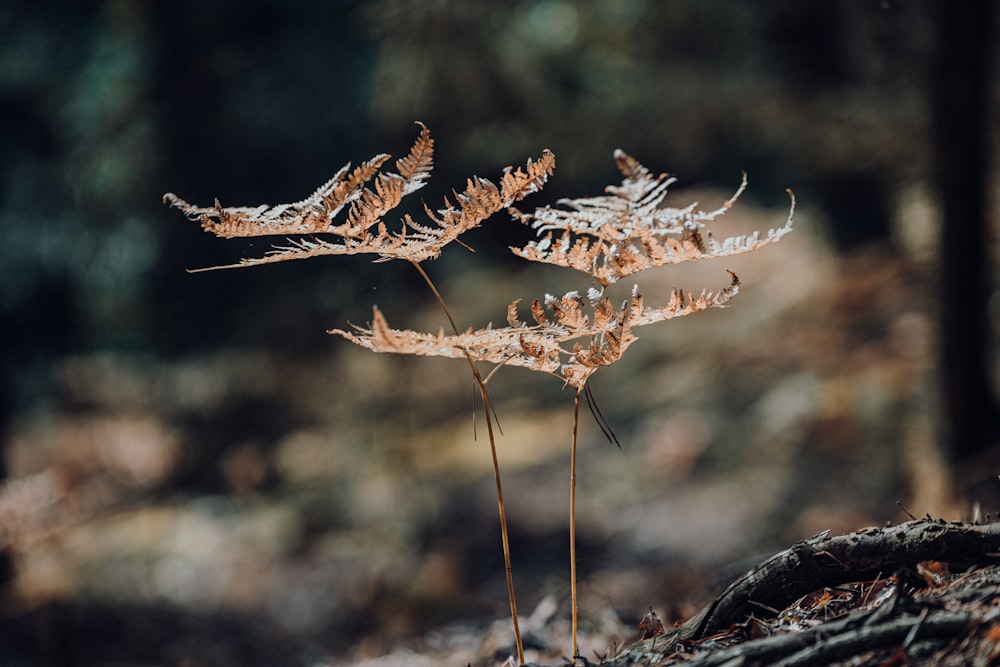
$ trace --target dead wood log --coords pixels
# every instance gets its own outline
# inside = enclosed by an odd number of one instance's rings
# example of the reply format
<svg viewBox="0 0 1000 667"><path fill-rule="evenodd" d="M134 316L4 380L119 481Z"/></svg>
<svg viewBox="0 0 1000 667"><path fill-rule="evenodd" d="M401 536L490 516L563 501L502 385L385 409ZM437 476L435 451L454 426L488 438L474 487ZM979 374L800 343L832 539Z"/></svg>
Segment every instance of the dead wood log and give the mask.
<svg viewBox="0 0 1000 667"><path fill-rule="evenodd" d="M823 534L797 544L771 557L734 582L711 603L678 630L678 639L696 639L724 630L753 613L761 615L762 610L783 608L801 596L820 588L891 575L898 567L913 566L922 561L997 560L1000 555L1000 523L976 525L970 523L919 520L884 528L871 528L841 536L829 537Z"/></svg>
<svg viewBox="0 0 1000 667"><path fill-rule="evenodd" d="M982 525L926 519L883 528L871 528L831 538L825 532L772 556L729 585L719 596L677 629L662 636L634 643L613 659L600 662L602 666L611 667L676 663L666 657L687 652L687 647L752 620L771 618L810 592L854 582L884 579L929 560L978 567L1000 563L1000 523ZM874 608L859 609L803 631L783 633L709 651L702 647L697 658L681 660L681 664L699 667L774 664L790 665L825 664L862 651L886 646L911 647L921 642L953 638L977 623L998 623L1000 613L995 605L977 613L965 609L945 608L926 595L918 604L896 587L891 599ZM947 590L952 600L981 601L984 590L1000 598L1000 568L991 567L980 577L967 577Z"/></svg>

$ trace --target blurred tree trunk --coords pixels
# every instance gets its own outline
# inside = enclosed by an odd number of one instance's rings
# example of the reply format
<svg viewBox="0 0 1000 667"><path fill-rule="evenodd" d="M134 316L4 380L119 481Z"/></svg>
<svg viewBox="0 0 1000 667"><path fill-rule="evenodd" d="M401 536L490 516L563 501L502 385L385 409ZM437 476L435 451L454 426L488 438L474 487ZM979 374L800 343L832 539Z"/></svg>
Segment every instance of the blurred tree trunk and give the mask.
<svg viewBox="0 0 1000 667"><path fill-rule="evenodd" d="M938 32L937 54L931 82L934 174L943 211L941 317L941 366L943 397L947 432L945 436L952 460L959 461L981 452L994 443L997 423L997 410L990 379L988 299L990 282L987 239L988 221L987 186L989 175L989 89L993 0L967 0L935 4Z"/></svg>

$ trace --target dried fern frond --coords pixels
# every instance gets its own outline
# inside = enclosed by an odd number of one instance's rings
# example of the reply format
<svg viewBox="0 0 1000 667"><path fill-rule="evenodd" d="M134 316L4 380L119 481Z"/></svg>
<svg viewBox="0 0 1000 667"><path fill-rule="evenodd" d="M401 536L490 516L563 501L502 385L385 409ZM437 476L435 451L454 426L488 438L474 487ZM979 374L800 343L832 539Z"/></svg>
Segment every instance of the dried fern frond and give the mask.
<svg viewBox="0 0 1000 667"><path fill-rule="evenodd" d="M203 229L224 238L298 234L343 233L334 229L333 220L345 206L353 203L367 194L370 199L375 193L362 187L374 177L378 176L375 183L376 192L397 191L400 196L416 191L424 185L432 168L433 141L427 127L419 123L421 132L406 158L396 161L400 174L383 174L379 169L389 158L389 154L379 154L352 170L349 162L330 179L303 201L273 206L265 205L254 207L223 207L217 199L212 207L200 207L192 205L172 193L164 194L164 201L179 209L188 217L201 223Z"/></svg>
<svg viewBox="0 0 1000 667"><path fill-rule="evenodd" d="M634 327L660 322L710 308L723 306L739 291L740 281L732 272L730 285L718 291L704 291L698 295L674 288L667 304L659 308L646 308L637 286L633 288L631 296L617 309L600 290L590 289L586 300L577 292L568 292L560 298L547 294L543 302L535 298L530 308L534 325L519 320L517 300L508 305L507 327L496 328L492 326L455 335L446 335L442 330L436 334L391 328L381 311L375 306L372 321L368 327L354 325L354 331L335 329L329 331L371 351L455 358L468 358L500 365L516 366L560 377L569 385L581 389L596 369L616 363L637 338L632 331Z"/></svg>
<svg viewBox="0 0 1000 667"><path fill-rule="evenodd" d="M462 193L454 193L457 208L446 199L444 208L434 213L424 205L431 224L419 224L405 214L397 231L390 231L383 220L384 216L399 205L404 197L423 187L433 167L433 140L427 127L419 123L421 131L406 157L395 162L398 173L385 172L380 169L390 156L384 154L377 155L352 170L348 163L335 176L304 200L291 204L251 207L224 207L217 201L212 207L197 207L171 193L164 195L164 201L181 210L188 218L199 222L204 229L222 237L289 236L286 245L276 246L263 257L243 259L238 263L200 270L243 267L327 255L375 254L380 262L398 258L418 262L438 257L443 247L496 213L544 186L555 165L555 156L547 149L537 161L529 160L524 168L505 170L498 187L487 179L473 177ZM347 218L339 224L334 220L347 207Z"/></svg>
<svg viewBox="0 0 1000 667"><path fill-rule="evenodd" d="M724 257L747 252L776 241L791 230L794 210L794 195L786 225L762 235L758 232L748 236L734 236L718 241L706 228L707 224L728 211L743 192L747 184L746 176L733 196L714 211L700 211L695 203L681 209L662 207L668 187L677 180L665 174L654 177L642 164L620 150L615 150L616 163L624 178L621 185L606 188L607 195L597 197L559 200L560 208L545 206L528 215L512 208L511 213L514 218L532 226L541 237L522 248L511 247L513 253L527 260L560 265L587 273L605 287L626 276L654 267L710 257Z"/></svg>

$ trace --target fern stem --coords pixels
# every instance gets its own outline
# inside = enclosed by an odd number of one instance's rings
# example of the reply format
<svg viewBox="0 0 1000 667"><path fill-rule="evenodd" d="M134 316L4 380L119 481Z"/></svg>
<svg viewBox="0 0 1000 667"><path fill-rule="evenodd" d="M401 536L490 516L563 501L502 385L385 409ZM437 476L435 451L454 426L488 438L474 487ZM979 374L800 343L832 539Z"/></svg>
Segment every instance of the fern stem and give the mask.
<svg viewBox="0 0 1000 667"><path fill-rule="evenodd" d="M522 638L520 633L514 588L508 533L500 470L491 413L491 403L488 393L486 383L469 353L464 351L471 368L474 378L479 387L483 403L497 494L497 498L506 577L513 628L514 632L518 664L525 664ZM454 333L458 336L457 326L443 298L431 279L418 262L410 260L410 264L417 270L434 295L448 319ZM574 609L574 646L575 644L575 607Z"/></svg>
<svg viewBox="0 0 1000 667"><path fill-rule="evenodd" d="M451 326L454 333L458 335L458 331L457 326L442 296L429 276L418 262L409 259L409 263L416 269L430 289L442 308ZM481 381L478 371L473 364L474 375Z"/></svg>
<svg viewBox="0 0 1000 667"><path fill-rule="evenodd" d="M578 429L580 400L581 389L577 389L574 398L574 410L572 434L570 475L570 524L569 528L570 544L571 609L572 625L572 653L574 665L579 654L578 639L578 612L577 579L576 534L575 518L576 514L576 480Z"/></svg>
<svg viewBox="0 0 1000 667"><path fill-rule="evenodd" d="M486 422L490 445L497 495L498 506L501 529L501 534L509 599L519 665L524 665L523 646L520 633L513 582L510 552L505 509L498 459L485 382L481 383L480 388L484 404L484 411L486 415Z"/></svg>

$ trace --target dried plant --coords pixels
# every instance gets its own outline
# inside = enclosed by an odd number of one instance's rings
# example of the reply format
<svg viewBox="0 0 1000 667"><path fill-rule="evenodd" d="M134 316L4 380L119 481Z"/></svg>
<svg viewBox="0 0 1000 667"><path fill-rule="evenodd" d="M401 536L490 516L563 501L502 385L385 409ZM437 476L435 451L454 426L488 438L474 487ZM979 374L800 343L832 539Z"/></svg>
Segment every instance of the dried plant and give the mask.
<svg viewBox="0 0 1000 667"><path fill-rule="evenodd" d="M731 273L731 284L722 290L697 295L675 289L667 305L660 308L646 308L636 285L631 296L617 309L600 290L589 289L590 315L584 299L576 290L557 298L546 294L544 304L536 298L531 305L533 326L519 320L516 300L508 306L508 326L501 328L488 327L447 336L443 330L435 334L390 328L382 312L376 306L370 327L355 326L354 333L336 328L330 331L372 351L457 358L471 356L474 360L509 366L518 366L560 377L570 386L582 390L591 374L601 367L614 364L636 339L632 328L724 305L737 293L740 284L737 276Z"/></svg>
<svg viewBox="0 0 1000 667"><path fill-rule="evenodd" d="M710 257L730 256L750 251L777 240L791 230L791 216L783 228L770 231L763 239L759 234L731 237L717 242L705 225L728 211L747 187L746 175L735 194L718 209L708 212L699 211L694 203L682 209L662 207L668 187L677 180L665 174L654 177L641 163L617 149L614 156L619 169L625 177L620 186L608 186L606 196L559 201L564 208L543 207L527 215L513 209L512 214L535 229L543 237L522 248L512 248L513 252L524 259L569 267L590 275L605 287L626 276L654 267Z"/></svg>
<svg viewBox="0 0 1000 667"><path fill-rule="evenodd" d="M700 212L694 203L682 209L662 207L668 186L677 180L664 174L655 177L636 160L618 149L615 160L624 177L621 186L608 186L606 196L559 201L563 208L543 207L528 215L512 209L510 215L534 228L542 238L512 252L524 259L567 267L587 274L602 286L589 288L586 301L578 291L532 300L530 311L534 324L528 325L519 319L517 299L507 306L507 327L488 327L453 335L392 329L381 312L374 307L371 325L351 332L336 328L330 331L373 351L432 356L465 357L502 366L517 366L559 377L575 390L571 462L570 529L573 655L578 655L575 538L575 500L576 458L580 395L585 394L590 376L599 368L614 364L637 338L633 329L726 304L739 291L740 279L730 271L730 284L717 291L703 291L697 295L674 288L665 307L647 308L636 284L629 298L617 309L603 290L618 279L651 268L687 261L741 254L775 242L792 229L795 197L785 225L764 235L736 236L717 241L705 226L730 209L747 185L746 176L735 194L717 210Z"/></svg>
<svg viewBox="0 0 1000 667"><path fill-rule="evenodd" d="M656 175L619 149L614 158L624 178L620 186L608 186L605 196L559 200L559 208L547 206L526 214L510 206L543 186L554 168L554 156L549 150L520 170L506 169L498 186L483 178L470 178L464 191L436 212L423 205L429 224L419 224L406 214L398 231L390 231L382 218L406 196L423 186L432 168L433 141L425 126L407 157L396 162L397 174L379 171L390 156L379 155L352 170L348 164L306 200L288 205L250 208L196 207L169 193L163 198L218 236L296 235L264 256L210 269L239 267L325 255L374 254L378 261L405 259L419 271L445 312L453 332L430 333L392 328L376 306L369 325L329 331L373 351L467 359L481 393L493 460L512 619L519 664L524 662L512 580L505 511L487 384L501 367L517 366L556 377L575 389L570 464L570 564L574 661L578 656L575 516L577 440L581 394L589 398L588 380L597 369L616 363L636 339L635 328L725 305L739 292L740 280L732 271L727 286L697 294L674 288L665 306L647 307L637 284L619 307L614 305L604 289L620 279L651 268L692 260L737 255L773 243L791 230L794 199L785 225L764 235L736 236L717 241L706 226L727 211L746 188L746 176L735 194L715 211L700 211L695 204L679 209L662 206L673 177ZM577 291L530 302L531 324L521 320L516 299L507 306L507 326L459 330L437 288L420 263L438 257L445 246L502 209L510 209L511 218L531 226L540 238L511 252L527 260L558 265L585 273L600 286L587 288L586 299ZM347 220L337 225L333 219L347 206ZM477 365L481 361L494 366L484 377Z"/></svg>
<svg viewBox="0 0 1000 667"><path fill-rule="evenodd" d="M217 201L213 207L197 207L168 192L163 199L200 224L205 230L225 238L240 237L306 235L289 239L287 246L277 247L263 257L244 259L236 264L212 267L203 270L234 268L326 255L376 254L380 260L402 259L414 263L437 258L443 247L499 211L541 189L555 167L555 156L547 150L537 162L529 161L524 170L506 168L498 186L483 178L471 177L464 192L454 194L458 208L445 199L445 207L436 213L424 206L431 225L419 224L406 213L399 231L389 231L382 217L400 204L403 197L422 188L433 166L433 141L427 128L420 123L421 132L406 158L395 161L398 173L385 173L379 169L391 156L381 153L351 171L349 163L305 200L288 205L225 208ZM335 217L349 205L348 216L342 224L336 224ZM364 187L373 179L373 188ZM318 235L334 236L328 240Z"/></svg>

